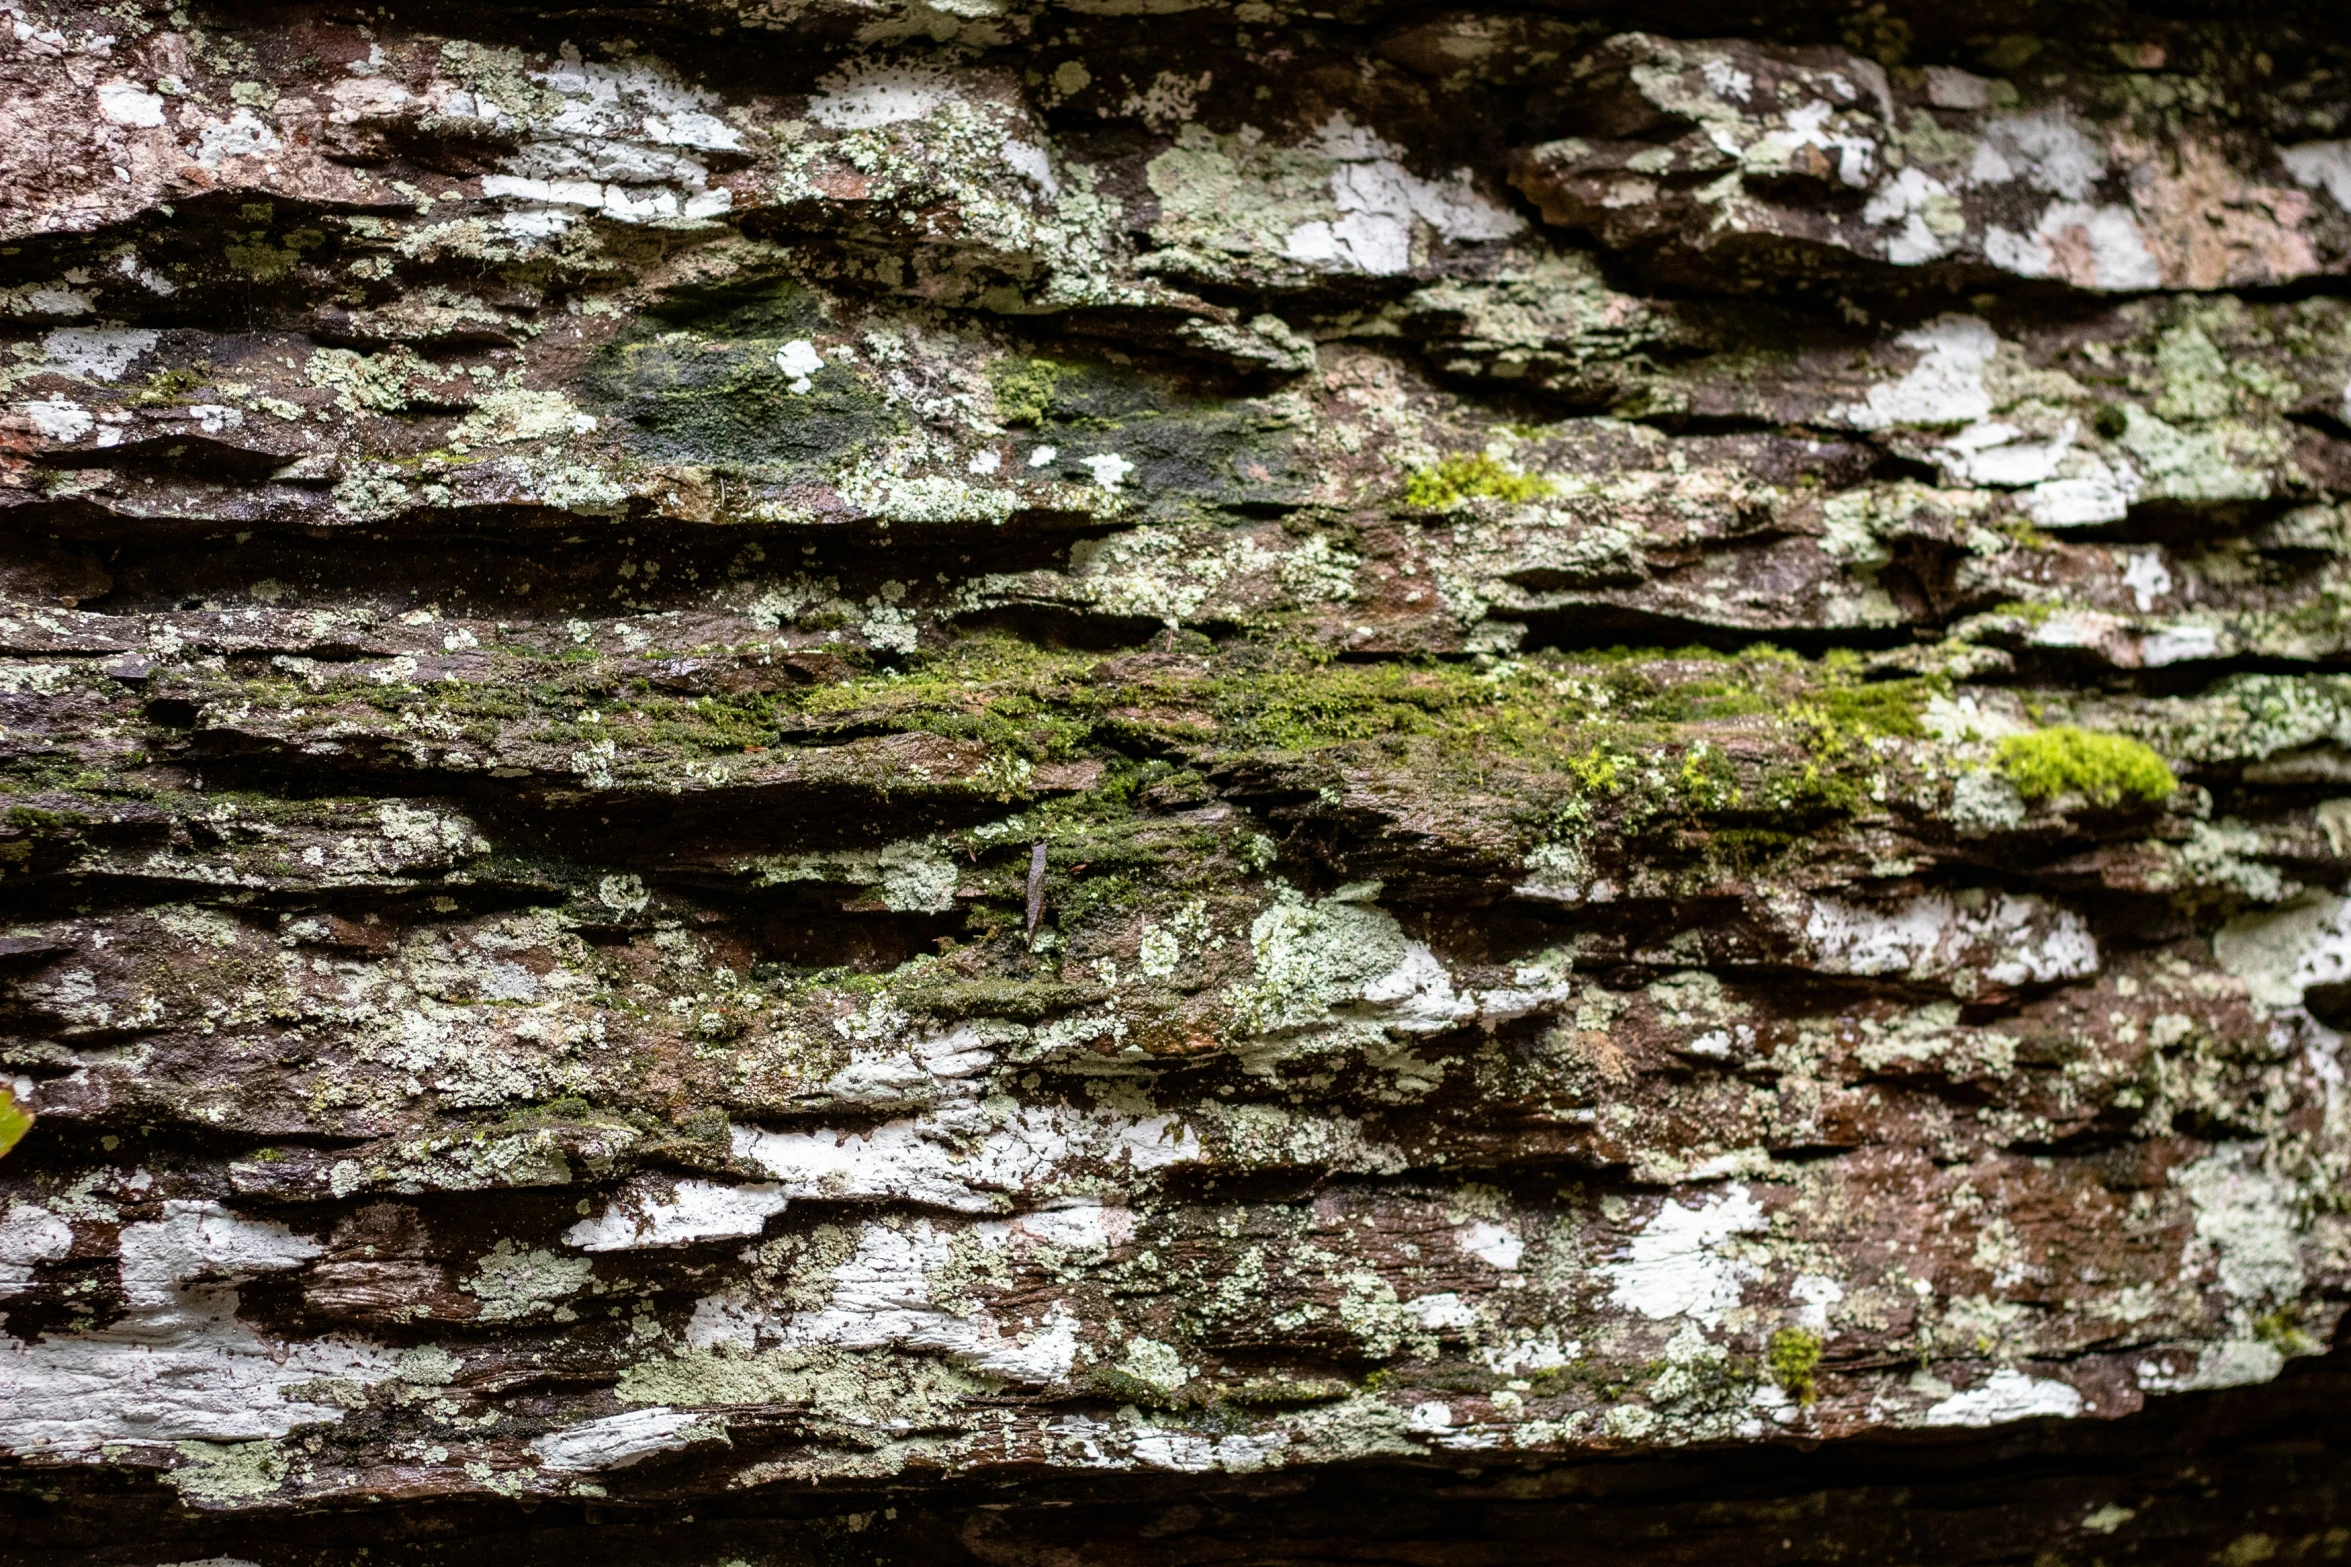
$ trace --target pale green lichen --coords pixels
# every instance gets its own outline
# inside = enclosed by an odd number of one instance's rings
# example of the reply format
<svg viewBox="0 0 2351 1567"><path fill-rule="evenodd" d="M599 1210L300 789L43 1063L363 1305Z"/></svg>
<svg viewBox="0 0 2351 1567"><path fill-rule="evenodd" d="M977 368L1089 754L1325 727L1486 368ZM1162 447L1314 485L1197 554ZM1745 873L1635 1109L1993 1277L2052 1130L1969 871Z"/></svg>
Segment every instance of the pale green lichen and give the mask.
<svg viewBox="0 0 2351 1567"><path fill-rule="evenodd" d="M2208 427L2180 428L2132 404L2121 404L2100 413L2100 428L2140 462L2145 474L2144 498L2193 503L2260 501L2271 494L2276 466L2285 458L2289 442L2283 433L2267 426L2231 421Z"/></svg>
<svg viewBox="0 0 2351 1567"><path fill-rule="evenodd" d="M1378 888L1343 889L1332 898L1310 901L1288 888L1252 923L1250 937L1256 960L1254 978L1230 999L1238 1027L1250 1034L1275 1034L1309 1028L1332 1021L1332 1008L1359 995L1365 982L1398 966L1406 955L1406 942L1394 916L1368 901Z"/></svg>
<svg viewBox="0 0 2351 1567"><path fill-rule="evenodd" d="M586 1287L594 1268L586 1257L568 1256L542 1249L522 1249L509 1240L501 1240L481 1259L476 1273L461 1285L481 1302L479 1320L486 1322L512 1321L546 1314L557 1321L573 1321L574 1313L563 1302Z"/></svg>
<svg viewBox="0 0 2351 1567"><path fill-rule="evenodd" d="M689 1349L644 1360L623 1372L614 1392L625 1405L778 1404L804 1406L818 1419L864 1429L882 1421L927 1426L947 1422L958 1407L995 1389L995 1382L933 1357L839 1350L826 1347L790 1347L765 1350Z"/></svg>
<svg viewBox="0 0 2351 1567"><path fill-rule="evenodd" d="M1195 1369L1184 1363L1175 1346L1146 1337L1139 1336L1129 1341L1126 1352L1116 1367L1120 1373L1162 1396L1173 1394L1195 1375Z"/></svg>
<svg viewBox="0 0 2351 1567"><path fill-rule="evenodd" d="M508 387L485 395L452 433L452 440L484 444L504 444L582 433L595 429L597 419L584 413L563 393Z"/></svg>
<svg viewBox="0 0 2351 1567"><path fill-rule="evenodd" d="M961 875L957 867L934 839L910 839L885 845L876 850L845 850L794 856L763 856L746 863L759 887L811 882L835 882L871 889L884 908L900 912L943 912L953 906L953 895Z"/></svg>
<svg viewBox="0 0 2351 1567"><path fill-rule="evenodd" d="M305 366L305 377L312 385L334 391L338 405L346 414L401 412L417 399L416 382L440 379L440 371L403 344L372 355L336 348L315 349Z"/></svg>
<svg viewBox="0 0 2351 1567"><path fill-rule="evenodd" d="M288 1476L288 1461L278 1444L268 1441L225 1443L191 1440L178 1443L176 1450L186 1463L168 1472L164 1478L189 1501L231 1506L278 1493Z"/></svg>

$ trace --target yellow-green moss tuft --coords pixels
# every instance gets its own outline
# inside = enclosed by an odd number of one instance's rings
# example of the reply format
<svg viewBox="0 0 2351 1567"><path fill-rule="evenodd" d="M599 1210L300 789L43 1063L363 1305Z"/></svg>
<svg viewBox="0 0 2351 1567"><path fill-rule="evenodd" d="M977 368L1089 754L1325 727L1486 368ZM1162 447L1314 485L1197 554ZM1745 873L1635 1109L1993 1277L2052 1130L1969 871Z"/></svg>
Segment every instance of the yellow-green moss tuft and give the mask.
<svg viewBox="0 0 2351 1567"><path fill-rule="evenodd" d="M2008 737L1999 744L1996 759L1999 768L2027 801L2043 801L2074 793L2103 808L2124 804L2157 805L2169 799L2179 785L2165 761L2146 745L2125 737L2063 726Z"/></svg>
<svg viewBox="0 0 2351 1567"><path fill-rule="evenodd" d="M1823 1341L1820 1336L1805 1329L1790 1327L1777 1331L1769 1342L1766 1360L1767 1368L1781 1389L1802 1406L1814 1403L1818 1398L1817 1369L1822 1355Z"/></svg>
<svg viewBox="0 0 2351 1567"><path fill-rule="evenodd" d="M988 376L999 419L1009 425L1036 424L1051 407L1060 382L1060 367L1051 361L1029 358L1007 358L989 367Z"/></svg>
<svg viewBox="0 0 2351 1567"><path fill-rule="evenodd" d="M1406 484L1405 497L1407 505L1424 510L1447 510L1473 498L1490 497L1516 505L1544 498L1554 492L1551 483L1542 476L1519 473L1484 453L1447 458L1411 473Z"/></svg>

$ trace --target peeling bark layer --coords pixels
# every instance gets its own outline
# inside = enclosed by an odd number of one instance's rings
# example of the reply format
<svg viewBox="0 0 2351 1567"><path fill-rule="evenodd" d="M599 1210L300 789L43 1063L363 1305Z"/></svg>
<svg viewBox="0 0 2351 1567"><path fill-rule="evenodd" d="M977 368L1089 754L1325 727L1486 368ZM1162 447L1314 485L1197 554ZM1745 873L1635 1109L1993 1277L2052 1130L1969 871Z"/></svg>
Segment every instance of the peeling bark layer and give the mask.
<svg viewBox="0 0 2351 1567"><path fill-rule="evenodd" d="M0 1167L0 1477L27 1557L494 1560L1682 1560L2316 1560L2340 1554L2341 1404L2351 900L2351 36L2326 10L1513 11L751 2L647 8L37 5L0 19L0 1068L31 1127Z"/></svg>

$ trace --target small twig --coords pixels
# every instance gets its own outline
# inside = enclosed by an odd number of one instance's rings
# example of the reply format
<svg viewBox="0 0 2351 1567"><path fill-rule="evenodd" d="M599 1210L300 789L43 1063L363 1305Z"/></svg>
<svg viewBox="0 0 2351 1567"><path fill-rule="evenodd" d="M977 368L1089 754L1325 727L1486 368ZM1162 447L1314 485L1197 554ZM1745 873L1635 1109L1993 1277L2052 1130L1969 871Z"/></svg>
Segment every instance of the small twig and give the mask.
<svg viewBox="0 0 2351 1567"><path fill-rule="evenodd" d="M1027 883L1027 935L1034 937L1043 915L1047 856L1046 843L1040 841L1033 844Z"/></svg>

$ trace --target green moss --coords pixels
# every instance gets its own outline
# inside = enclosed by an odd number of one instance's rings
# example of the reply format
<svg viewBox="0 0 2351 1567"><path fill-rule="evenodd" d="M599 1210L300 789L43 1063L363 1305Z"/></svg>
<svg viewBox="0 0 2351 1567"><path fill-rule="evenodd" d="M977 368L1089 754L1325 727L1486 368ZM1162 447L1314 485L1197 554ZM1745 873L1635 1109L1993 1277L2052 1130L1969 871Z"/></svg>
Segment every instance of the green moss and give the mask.
<svg viewBox="0 0 2351 1567"><path fill-rule="evenodd" d="M1277 1408L1327 1403L1349 1397L1353 1391L1347 1383L1335 1377L1261 1376L1246 1379L1224 1390L1223 1400L1238 1405Z"/></svg>
<svg viewBox="0 0 2351 1567"><path fill-rule="evenodd" d="M1994 616L2010 617L2020 620L2030 627L2039 627L2059 612L2061 606L2054 601L2042 600L2010 600L1997 605L1991 612Z"/></svg>
<svg viewBox="0 0 2351 1567"><path fill-rule="evenodd" d="M2120 736L2086 731L2070 725L2004 738L1997 751L1996 765L2027 801L2044 801L2075 793L2103 808L2124 804L2159 805L2178 789L2177 779L2159 755L2140 742Z"/></svg>
<svg viewBox="0 0 2351 1567"><path fill-rule="evenodd" d="M152 406L181 403L206 384L209 377L205 371L189 366L181 366L152 372L141 386L123 400L131 406Z"/></svg>
<svg viewBox="0 0 2351 1567"><path fill-rule="evenodd" d="M1554 486L1544 477L1518 472L1489 456L1482 453L1445 458L1435 464L1414 471L1406 480L1405 503L1418 509L1443 511L1477 498L1492 498L1511 504L1524 504L1552 495Z"/></svg>
<svg viewBox="0 0 2351 1567"><path fill-rule="evenodd" d="M1612 746L1604 744L1565 759L1565 768L1584 793L1600 795L1616 793L1623 785L1632 767L1632 758Z"/></svg>
<svg viewBox="0 0 2351 1567"><path fill-rule="evenodd" d="M2301 1325L2297 1308L2289 1306L2272 1311L2256 1321L2253 1330L2256 1338L2289 1357L2311 1355L2321 1352L2324 1346Z"/></svg>
<svg viewBox="0 0 2351 1567"><path fill-rule="evenodd" d="M1871 741L1917 737L1928 681L1864 682L1858 664L1813 662L1785 653L1633 650L1536 658L1484 670L1447 661L1353 663L1302 647L1238 646L1211 664L1125 664L982 637L909 658L905 670L844 681L786 698L805 726L912 729L972 739L1038 761L1090 755L1107 763L1099 782L1077 796L1038 804L1031 828L1071 862L1149 878L1165 872L1127 863L1121 850L1138 790L1174 777L1171 763L1121 761L1115 754L1175 747L1192 761L1249 754L1294 765L1408 774L1441 796L1507 796L1532 815L1554 811L1574 800L1608 800L1619 831L1640 832L1652 824L1756 829L1737 849L1748 860L1863 804L1886 759Z"/></svg>
<svg viewBox="0 0 2351 1567"><path fill-rule="evenodd" d="M1266 668L1214 683L1210 695L1228 733L1243 744L1279 751L1303 751L1390 735L1435 735L1468 709L1486 705L1491 696L1468 670L1442 665L1308 663Z"/></svg>
<svg viewBox="0 0 2351 1567"><path fill-rule="evenodd" d="M266 284L282 281L302 259L302 252L318 245L325 237L316 230L301 230L287 236L283 245L272 243L268 231L229 235L233 242L223 246L222 256L230 271L252 282Z"/></svg>
<svg viewBox="0 0 2351 1567"><path fill-rule="evenodd" d="M951 738L977 740L1011 754L1042 760L1075 755L1092 735L1088 713L1099 706L1099 697L1082 684L1094 658L1050 652L1010 638L969 637L942 652L917 654L900 670L818 687L800 696L799 711L809 718L848 720L861 727L879 720L894 730L921 730Z"/></svg>
<svg viewBox="0 0 2351 1567"><path fill-rule="evenodd" d="M1724 872L1735 874L1750 873L1769 864L1791 850L1801 841L1797 834L1762 828L1731 827L1713 831L1706 844L1709 863Z"/></svg>
<svg viewBox="0 0 2351 1567"><path fill-rule="evenodd" d="M988 376L999 419L1013 425L1034 424L1043 418L1052 405L1061 375L1061 367L1049 360L1013 357L1001 360L990 366Z"/></svg>
<svg viewBox="0 0 2351 1567"><path fill-rule="evenodd" d="M1802 1406L1816 1402L1818 1396L1817 1373L1824 1343L1820 1336L1805 1329L1791 1327L1776 1331L1769 1342L1765 1364L1775 1382Z"/></svg>
<svg viewBox="0 0 2351 1567"><path fill-rule="evenodd" d="M1100 993L1086 987L1043 981L991 978L959 983L921 983L899 992L898 1000L910 1010L948 1019L975 1016L1004 1017L1027 1023L1039 1022L1099 999Z"/></svg>
<svg viewBox="0 0 2351 1567"><path fill-rule="evenodd" d="M1827 680L1809 683L1799 695L1790 693L1779 702L1784 720L1800 736L1806 755L1800 764L1767 767L1761 786L1754 793L1756 804L1775 817L1817 820L1847 814L1861 807L1869 777L1879 764L1871 741L1884 738L1917 739L1925 734L1921 714L1929 683L1918 679L1864 683L1854 678L1855 670L1824 662Z"/></svg>
<svg viewBox="0 0 2351 1567"><path fill-rule="evenodd" d="M1716 812L1734 809L1745 803L1744 792L1738 787L1736 771L1729 758L1720 748L1700 741L1683 752L1679 768L1673 780L1673 791L1685 807L1701 812Z"/></svg>
<svg viewBox="0 0 2351 1567"><path fill-rule="evenodd" d="M1856 684L1834 684L1819 692L1808 705L1826 726L1839 735L1915 739L1925 736L1922 713L1929 691L1926 680L1907 679Z"/></svg>
<svg viewBox="0 0 2351 1567"><path fill-rule="evenodd" d="M800 765L881 768L873 779L841 773L832 783L886 791L904 780L869 750L833 751L838 740L911 732L979 743L1003 766L987 773L986 790L1021 792L1022 767L1084 760L1099 765L1077 790L1031 801L1025 835L1051 844L1054 864L1091 868L1054 906L1061 911L1191 881L1183 856L1220 868L1234 849L1221 835L1168 821L1168 800L1208 794L1200 775L1238 761L1296 771L1306 788L1410 777L1436 801L1534 824L1574 805L1581 829L1622 837L1669 833L1683 857L1757 866L1869 799L1877 778L1903 760L1888 740L1916 738L1931 680L1868 681L1858 660L1810 660L1778 650L1634 649L1539 655L1481 666L1438 659L1352 662L1305 644L1236 643L1199 655L1110 658L984 634L808 688L685 696L653 691L631 659L500 651L493 679L409 688L334 678L317 691L270 674L219 677L204 685L204 700L253 707L299 735L358 721L383 735L429 716L469 742L530 756L610 745L613 776L635 788L694 758L817 746ZM1006 850L992 839L965 844L988 864Z"/></svg>

